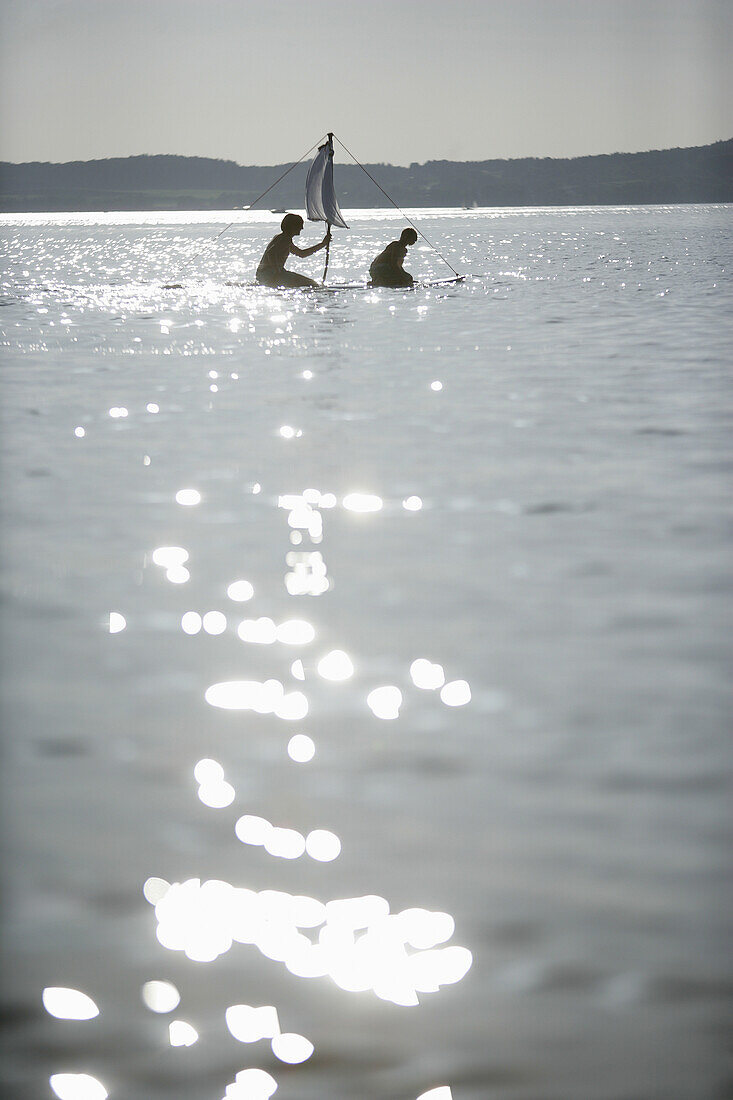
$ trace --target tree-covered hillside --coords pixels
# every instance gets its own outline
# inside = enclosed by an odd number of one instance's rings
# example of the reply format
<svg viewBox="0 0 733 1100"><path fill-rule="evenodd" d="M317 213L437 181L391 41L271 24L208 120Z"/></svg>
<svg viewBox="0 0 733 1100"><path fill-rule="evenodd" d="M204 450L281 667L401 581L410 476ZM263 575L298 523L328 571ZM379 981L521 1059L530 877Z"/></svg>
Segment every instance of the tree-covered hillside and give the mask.
<svg viewBox="0 0 733 1100"><path fill-rule="evenodd" d="M434 161L405 167L373 163L365 166L400 206L427 207L458 206L507 206L733 202L733 139L707 146L628 154L611 154L570 159L534 158L472 162ZM215 159L159 155L64 163L0 164L0 210L29 211L226 209L248 206L288 165L250 167ZM386 205L385 198L357 165L337 165L338 194L343 207L377 207ZM263 208L302 207L307 164L301 164L270 192L261 204Z"/></svg>

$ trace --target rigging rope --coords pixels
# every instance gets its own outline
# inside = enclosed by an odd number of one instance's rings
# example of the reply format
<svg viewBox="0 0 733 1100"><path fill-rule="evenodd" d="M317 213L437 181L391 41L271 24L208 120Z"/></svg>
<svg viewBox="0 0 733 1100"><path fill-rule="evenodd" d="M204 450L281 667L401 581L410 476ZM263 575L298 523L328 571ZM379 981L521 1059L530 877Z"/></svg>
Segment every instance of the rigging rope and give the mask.
<svg viewBox="0 0 733 1100"><path fill-rule="evenodd" d="M323 139L319 139L295 162L290 165L270 186L248 205L247 209L251 210L267 194L296 167L321 143ZM214 237L205 242L201 249L191 257L185 261L179 270L180 273L192 262L200 256L206 248L217 241L236 222L232 221ZM177 284L166 284L162 289L172 289L177 288Z"/></svg>
<svg viewBox="0 0 733 1100"><path fill-rule="evenodd" d="M341 139L334 135L341 146L344 150L351 158L365 173L369 178L388 200L402 215L409 224L437 254L450 269L456 277L460 278L459 273L455 269L436 247L414 223L405 213L364 166L357 159L345 145Z"/></svg>

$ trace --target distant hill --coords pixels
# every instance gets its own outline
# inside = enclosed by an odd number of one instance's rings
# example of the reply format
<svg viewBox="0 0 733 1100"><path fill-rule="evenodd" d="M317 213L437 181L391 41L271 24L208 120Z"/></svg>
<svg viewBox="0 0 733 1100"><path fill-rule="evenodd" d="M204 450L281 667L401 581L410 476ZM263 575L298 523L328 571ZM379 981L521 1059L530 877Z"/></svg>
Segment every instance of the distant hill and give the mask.
<svg viewBox="0 0 733 1100"><path fill-rule="evenodd" d="M532 158L470 162L434 161L402 167L383 164L365 165L400 207L639 204L733 202L733 143L732 139L705 146L628 154L621 153L566 159ZM0 210L4 212L62 211L227 209L248 206L289 165L241 166L231 161L194 157L153 155L59 164L35 162L22 164L0 163ZM338 165L338 194L343 207L377 207L386 205L384 197L357 165ZM306 164L295 168L261 203L260 208L302 207Z"/></svg>

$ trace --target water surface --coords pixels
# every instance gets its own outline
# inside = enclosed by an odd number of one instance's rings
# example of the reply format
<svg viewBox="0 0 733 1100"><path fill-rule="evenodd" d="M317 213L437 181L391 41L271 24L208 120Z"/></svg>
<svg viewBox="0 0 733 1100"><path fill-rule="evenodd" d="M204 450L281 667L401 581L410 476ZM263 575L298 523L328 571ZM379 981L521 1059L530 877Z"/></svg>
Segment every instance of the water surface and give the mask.
<svg viewBox="0 0 733 1100"><path fill-rule="evenodd" d="M2 310L5 949L3 1085L18 1100L50 1096L51 1074L93 1074L115 1100L218 1100L246 1067L271 1073L283 1100L410 1100L442 1084L460 1100L718 1100L730 1079L721 1032L730 995L727 712L730 428L730 207L691 207L415 212L424 233L457 269L480 276L452 288L291 294L246 286L279 216L239 213L231 230L212 241L234 214L4 216ZM328 280L355 283L403 223L383 211L361 211L334 237ZM315 1052L297 1066L281 1062L267 1037L248 1044L233 1036L224 1013L234 1005L275 1006L281 1031L306 1036ZM41 1004L46 987L80 989L100 1008L92 1020L55 1019ZM451 274L423 241L406 265L425 280ZM172 982L181 1003L157 1013L148 981ZM373 899L359 908L288 902L286 898ZM248 1077L235 1095L254 1100L261 1078ZM322 253L292 266L320 277Z"/></svg>

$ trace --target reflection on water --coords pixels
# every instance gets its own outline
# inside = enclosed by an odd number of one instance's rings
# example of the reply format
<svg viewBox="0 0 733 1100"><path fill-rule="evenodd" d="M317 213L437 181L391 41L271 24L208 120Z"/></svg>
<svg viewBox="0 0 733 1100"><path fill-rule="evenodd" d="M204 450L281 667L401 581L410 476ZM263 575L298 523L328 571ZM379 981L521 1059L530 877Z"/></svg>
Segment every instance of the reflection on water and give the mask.
<svg viewBox="0 0 733 1100"><path fill-rule="evenodd" d="M234 1038L243 1043L254 1043L266 1038L273 1039L280 1034L280 1025L277 1010L274 1006L262 1006L257 1008L242 1004L227 1007L225 1014L226 1026Z"/></svg>
<svg viewBox="0 0 733 1100"><path fill-rule="evenodd" d="M194 1027L188 1022L181 1020L173 1020L169 1026L169 1042L172 1047L188 1047L194 1045L197 1041L199 1037L198 1033Z"/></svg>
<svg viewBox="0 0 733 1100"><path fill-rule="evenodd" d="M565 211L436 215L442 245L493 276L444 291L285 295L237 285L269 225L249 215L182 292L162 292L162 273L195 252L211 228L187 217L155 229L152 217L12 226L2 308L8 367L11 511L22 537L10 545L11 623L20 644L8 685L13 716L23 691L29 716L10 741L10 790L23 828L15 874L14 941L31 945L20 962L37 1011L11 1051L13 1083L38 1073L63 1100L183 1098L251 1100L274 1093L306 1100L353 1095L449 1100L459 1100L722 1095L709 1053L713 999L723 999L718 821L724 772L717 731L720 587L718 470L723 468L716 302L722 262L711 260L715 212ZM358 278L375 242L395 227L369 218L343 240L343 270ZM707 1067L708 1090L696 1088L691 1063ZM702 622L712 635L708 653L697 642Z"/></svg>
<svg viewBox="0 0 733 1100"><path fill-rule="evenodd" d="M403 699L402 693L399 688L393 685L387 685L374 688L367 696L367 704L375 716L384 720L391 720L399 717L399 712Z"/></svg>
<svg viewBox="0 0 733 1100"><path fill-rule="evenodd" d="M287 1064L295 1065L307 1061L315 1050L313 1044L303 1036L296 1033L284 1033L274 1037L271 1045L273 1052L279 1060Z"/></svg>
<svg viewBox="0 0 733 1100"><path fill-rule="evenodd" d="M78 990L61 987L48 987L43 990L42 998L44 1007L49 1014L59 1019L78 1020L88 1020L96 1017L99 1013L99 1009L95 1003L89 996Z"/></svg>
<svg viewBox="0 0 733 1100"><path fill-rule="evenodd" d="M201 493L195 489L186 488L176 491L175 497L177 504L184 506L193 506L198 505L201 501Z"/></svg>
<svg viewBox="0 0 733 1100"><path fill-rule="evenodd" d="M468 703L471 698L470 686L466 680L456 680L445 684L440 691L440 698L446 705L451 707L462 706Z"/></svg>
<svg viewBox="0 0 733 1100"><path fill-rule="evenodd" d="M383 506L383 502L380 497L372 494L360 493L355 492L346 495L343 499L342 504L347 510L355 512L366 513L379 511Z"/></svg>
<svg viewBox="0 0 733 1100"><path fill-rule="evenodd" d="M337 858L341 851L341 843L338 837L331 830L317 829L310 832L306 838L306 852L313 859L319 862L331 862Z"/></svg>
<svg viewBox="0 0 733 1100"><path fill-rule="evenodd" d="M227 621L226 617L222 612L216 611L207 611L202 618L202 625L203 629L207 634L214 635L218 635L224 632L227 627Z"/></svg>
<svg viewBox="0 0 733 1100"><path fill-rule="evenodd" d="M330 585L327 575L327 568L322 555L319 551L289 551L286 556L286 561L291 570L285 576L286 589L290 595L321 595L329 589Z"/></svg>
<svg viewBox="0 0 733 1100"><path fill-rule="evenodd" d="M185 562L189 560L189 554L187 550L181 547L175 546L163 546L155 549L152 554L152 561L157 565L165 569L170 570L183 566Z"/></svg>
<svg viewBox="0 0 733 1100"><path fill-rule="evenodd" d="M235 602L246 602L254 597L254 589L251 583L245 580L239 580L231 583L227 589L227 594L230 599Z"/></svg>
<svg viewBox="0 0 733 1100"><path fill-rule="evenodd" d="M231 710L251 710L261 714L273 714L282 719L289 721L303 719L308 713L308 701L304 693L298 691L286 692L282 683L274 678L264 682L254 681L230 681L213 684L205 691L205 699L210 706Z"/></svg>
<svg viewBox="0 0 733 1100"><path fill-rule="evenodd" d="M112 610L109 614L109 633L112 634L119 633L127 627L125 616L120 613Z"/></svg>
<svg viewBox="0 0 733 1100"><path fill-rule="evenodd" d="M377 997L401 1006L418 1006L420 994L436 993L442 986L460 982L472 964L472 953L462 946L441 946L454 935L454 921L450 914L415 908L391 915L388 901L376 895L325 902L276 890L254 891L217 880L172 883L155 905L158 942L168 950L183 952L192 962L211 962L229 951L235 943L256 947L263 956L282 963L291 975L302 978L329 977L341 990L352 993L373 991ZM298 858L305 849L314 860L330 863L340 853L339 839L328 830L313 830L305 840L296 830L278 828L263 819L247 816L237 822L237 835L243 843L262 845L269 854L288 860ZM173 987L163 988L165 983L150 982L153 991L145 1001L154 1011L167 1012L178 1004Z"/></svg>
<svg viewBox="0 0 733 1100"><path fill-rule="evenodd" d="M173 565L166 570L166 579L173 584L183 584L189 581L190 577L190 572L184 565Z"/></svg>
<svg viewBox="0 0 733 1100"><path fill-rule="evenodd" d="M274 644L277 639L277 627L273 620L264 616L254 620L242 620L239 624L237 630L238 635L242 641L257 644Z"/></svg>
<svg viewBox="0 0 733 1100"><path fill-rule="evenodd" d="M290 859L297 859L306 852L314 859L320 862L330 862L338 856L341 850L340 840L332 832L325 830L314 830L305 836L293 829L273 826L270 822L263 818L251 815L242 815L235 824L235 833L242 843L263 847L268 854L281 858ZM315 751L313 743L310 738L300 735L289 742L288 750L291 758L304 763L312 758ZM290 750L296 741L295 754Z"/></svg>
<svg viewBox="0 0 733 1100"><path fill-rule="evenodd" d="M288 743L287 750L289 757L294 761L300 763L306 763L313 759L316 749L314 741L308 736L304 734L297 734L292 737Z"/></svg>
<svg viewBox="0 0 733 1100"><path fill-rule="evenodd" d="M154 1012L163 1014L173 1011L180 1003L180 993L172 983L160 980L152 980L145 983L141 992L142 998L147 1008Z"/></svg>
<svg viewBox="0 0 733 1100"><path fill-rule="evenodd" d="M414 907L394 914L385 898L373 895L326 901L273 889L258 890L221 880L192 878L170 884L160 877L149 877L142 892L155 911L157 940L163 947L199 964L213 962L237 944L256 948L263 957L281 963L290 975L304 979L329 978L343 993L373 992L380 999L404 1007L417 1007L421 997L461 981L473 962L469 949L446 945L455 931L451 915ZM341 839L330 829L319 827L304 831L246 812L237 818L233 831L238 841L286 863L306 856L317 863L331 864L342 855ZM264 680L229 680L211 684L205 691L205 701L216 709L249 711L287 721L303 720L309 712L309 700L304 691L290 691L274 676ZM281 1033L276 1007L238 1004L226 1009L226 1026L233 1037L245 1044L268 1039L278 1060L294 1066L308 1061L315 1047L311 1040L295 1032ZM325 539L322 513L337 506L336 494L308 488L299 493L279 494L276 507L286 511L290 534L317 544ZM235 632L241 641L256 646L309 646L317 636L315 625L300 617L279 621L264 614L239 621ZM324 595L331 588L322 551L314 549L287 551L285 585L289 597ZM193 768L200 802L213 810L227 809L238 796L219 761L204 756ZM456 707L470 701L470 690L465 680L447 683L441 666L420 658L411 665L410 676L415 687L442 689L441 699ZM345 649L332 648L315 659L315 670L323 682L337 685L355 677L355 663ZM397 685L381 685L367 692L366 702L373 715L384 720L398 720L404 695ZM225 1095L252 1099L277 1087L268 1073L251 1069L239 1074ZM220 611L184 612L180 620L184 633L222 634L228 618ZM156 1011L171 1011L178 1005L177 990L158 981L146 983L145 1002ZM368 514L383 511L384 499L374 493L350 492L341 499L345 512ZM152 554L153 562L175 575L189 559L188 551L177 546L159 546ZM300 765L314 760L317 746L311 736L299 731L288 740L287 755ZM190 1045L198 1039L196 1029L182 1020L170 1024L170 1045ZM236 603L254 600L255 588L249 580L230 582L226 595ZM178 503L199 503L202 495L193 489L176 493ZM291 676L302 681L308 679L304 662L300 658L291 664ZM423 503L415 494L402 500L403 511L418 511ZM279 435L292 439L298 432L283 425Z"/></svg>
<svg viewBox="0 0 733 1100"><path fill-rule="evenodd" d="M199 633L202 628L202 617L198 612L192 611L186 611L181 618L181 627L184 633L191 635Z"/></svg>
<svg viewBox="0 0 733 1100"><path fill-rule="evenodd" d="M434 663L425 658L418 658L410 665L410 675L416 687L426 690L437 689L442 687L445 681L445 676L443 668L440 664Z"/></svg>
<svg viewBox="0 0 733 1100"><path fill-rule="evenodd" d="M351 678L354 673L354 666L349 655L342 650L333 650L319 660L317 666L317 670L320 676L327 680L339 682Z"/></svg>
<svg viewBox="0 0 733 1100"><path fill-rule="evenodd" d="M235 1081L228 1085L223 1100L268 1100L278 1088L277 1083L273 1077L265 1071L254 1068L248 1068L237 1073Z"/></svg>
<svg viewBox="0 0 733 1100"><path fill-rule="evenodd" d="M198 797L203 804L213 809L223 809L231 805L237 795L234 788L226 779L220 778L200 783L198 791Z"/></svg>
<svg viewBox="0 0 733 1100"><path fill-rule="evenodd" d="M277 625L270 617L263 616L256 620L242 620L239 624L237 630L238 635L242 641L260 644L271 644L278 642L287 645L301 646L310 644L315 638L315 630L311 624L304 620L288 620Z"/></svg>
<svg viewBox="0 0 733 1100"><path fill-rule="evenodd" d="M63 1073L52 1075L49 1080L50 1087L60 1100L106 1100L108 1092L98 1079L88 1074Z"/></svg>

